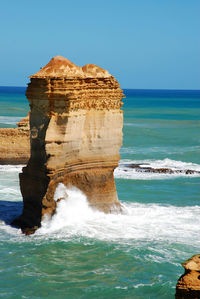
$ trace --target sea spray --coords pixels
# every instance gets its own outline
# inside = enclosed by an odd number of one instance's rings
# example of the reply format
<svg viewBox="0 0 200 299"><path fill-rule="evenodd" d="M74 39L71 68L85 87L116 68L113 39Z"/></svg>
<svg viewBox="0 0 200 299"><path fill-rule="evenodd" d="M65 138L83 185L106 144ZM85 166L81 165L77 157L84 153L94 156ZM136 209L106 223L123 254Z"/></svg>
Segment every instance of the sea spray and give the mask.
<svg viewBox="0 0 200 299"><path fill-rule="evenodd" d="M122 201L124 214L105 214L91 208L86 197L81 191L76 188L66 188L63 184L59 184L54 197L56 201L60 198L66 198L57 203L57 210L52 218L45 218L42 222L42 226L32 238L46 239L46 237L51 238L58 238L64 240L68 240L77 236L87 237L102 240L113 241L119 243L126 241L128 243L152 240L158 240L195 246L200 246L199 235L200 217L200 209L199 205L187 206L191 203L185 201L185 206L178 206L172 204L156 203L143 204L139 202L137 193L132 195L132 202ZM7 206L1 205L2 212L6 217L1 218L7 222L8 217L6 216L8 205L19 214L22 204L19 205L21 199L18 184L18 173L21 169L21 166L2 166L0 171L1 195L5 200L9 200ZM17 229L10 229L8 224L1 225L1 229L15 236ZM7 183L8 179L12 181L12 186Z"/></svg>
<svg viewBox="0 0 200 299"><path fill-rule="evenodd" d="M44 219L42 222L42 226L40 230L39 228L39 233L49 233L57 231L66 228L74 230L75 229L74 233L82 232L81 227L82 226L87 223L87 219L91 218L93 213L98 213L90 208L86 197L80 190L74 187L66 188L61 182L56 189L54 196L55 201L61 200L57 204L56 212L52 217L45 215Z"/></svg>
<svg viewBox="0 0 200 299"><path fill-rule="evenodd" d="M57 209L52 218L46 217L42 222L42 226L35 234L41 237L47 235L64 240L78 236L122 243L143 242L162 242L188 244L200 246L199 233L200 219L198 216L200 213L200 206L184 207L177 207L169 205L153 204L127 203L123 202L124 210L124 214L106 214L92 209L89 205L86 197L81 191L76 188L66 188L63 184L59 184L55 193L55 199L66 196L64 199L57 203Z"/></svg>

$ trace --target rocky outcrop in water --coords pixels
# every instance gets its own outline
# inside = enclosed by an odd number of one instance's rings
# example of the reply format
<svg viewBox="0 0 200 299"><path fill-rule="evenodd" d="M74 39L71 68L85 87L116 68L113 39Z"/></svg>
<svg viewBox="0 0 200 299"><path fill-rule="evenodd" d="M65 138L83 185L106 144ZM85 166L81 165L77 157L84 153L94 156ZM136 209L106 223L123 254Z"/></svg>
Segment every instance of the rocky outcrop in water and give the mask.
<svg viewBox="0 0 200 299"><path fill-rule="evenodd" d="M66 186L75 186L85 193L89 201L90 205L105 212L118 211L120 210L113 174L114 169L118 166L119 157L119 151L122 141L123 114L121 109L123 93L116 79L105 70L91 63L80 68L62 56L56 56L36 74L30 77L31 81L28 86L26 94L31 107L30 118L31 150L31 156L29 162L20 175L20 186L24 204L23 214L12 223L15 225L20 226L25 233L32 233L40 225L43 214L54 214L56 206L54 199L54 194L58 184L62 183Z"/></svg>
<svg viewBox="0 0 200 299"><path fill-rule="evenodd" d="M23 118L17 123L16 124L18 127L19 128L22 130L29 131L30 129L29 120L30 116L30 112L28 112L27 116Z"/></svg>
<svg viewBox="0 0 200 299"><path fill-rule="evenodd" d="M128 168L131 168L135 170L136 172L147 173L153 173L170 174L186 174L184 175L198 174L199 176L200 172L200 171L193 170L189 169L183 170L177 169L173 169L164 167L160 168L155 168L148 166L144 166L141 164L134 164L130 163L132 164L126 164L124 165Z"/></svg>
<svg viewBox="0 0 200 299"><path fill-rule="evenodd" d="M14 165L21 164L25 164L27 163L30 156L30 143L29 122L29 116L28 114L26 118L21 119L19 123L17 128L0 128L0 164L10 164Z"/></svg>
<svg viewBox="0 0 200 299"><path fill-rule="evenodd" d="M176 293L175 298L178 299L186 299L184 298L199 299L200 297L200 254L196 255L195 255L191 258L182 264L185 270L185 272L179 279L176 286Z"/></svg>

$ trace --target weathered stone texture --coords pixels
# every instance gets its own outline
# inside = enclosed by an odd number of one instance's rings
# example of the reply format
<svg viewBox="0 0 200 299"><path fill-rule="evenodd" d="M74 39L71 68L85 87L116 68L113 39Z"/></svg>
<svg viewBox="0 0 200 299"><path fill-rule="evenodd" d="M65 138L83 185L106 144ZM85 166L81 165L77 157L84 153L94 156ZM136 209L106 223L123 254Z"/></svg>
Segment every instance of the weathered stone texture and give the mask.
<svg viewBox="0 0 200 299"><path fill-rule="evenodd" d="M26 164L28 161L30 157L30 149L29 118L29 112L27 116L27 117L22 118L19 123L17 123L18 127L16 128L0 128L0 164L12 164L10 165L17 164Z"/></svg>
<svg viewBox="0 0 200 299"><path fill-rule="evenodd" d="M0 129L0 164L26 164L30 156L30 140L29 131L18 128L4 128Z"/></svg>
<svg viewBox="0 0 200 299"><path fill-rule="evenodd" d="M26 94L31 107L30 120L31 144L31 156L28 164L20 175L20 183L24 204L24 210L22 215L15 223L24 228L31 228L40 226L41 217L46 213L54 213L56 206L54 199L54 193L58 183L62 182L66 186L76 186L86 194L91 205L106 212L121 209L117 196L113 174L114 168L118 165L119 157L119 151L122 141L123 114L121 109L123 93L116 79L100 67L93 65L87 65L81 68L62 57L56 56L43 68L39 72L32 76ZM33 215L38 215L34 219Z"/></svg>
<svg viewBox="0 0 200 299"><path fill-rule="evenodd" d="M200 254L197 254L192 257L181 265L185 268L185 272L179 279L176 286L176 293L175 298L178 299L184 299L188 298L195 299L199 299L200 297Z"/></svg>

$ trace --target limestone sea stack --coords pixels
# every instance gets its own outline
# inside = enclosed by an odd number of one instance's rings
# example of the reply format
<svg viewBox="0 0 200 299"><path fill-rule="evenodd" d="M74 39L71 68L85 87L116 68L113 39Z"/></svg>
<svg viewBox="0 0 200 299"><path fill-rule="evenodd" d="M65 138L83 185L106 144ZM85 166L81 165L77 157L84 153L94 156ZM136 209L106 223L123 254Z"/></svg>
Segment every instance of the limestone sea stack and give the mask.
<svg viewBox="0 0 200 299"><path fill-rule="evenodd" d="M122 104L123 93L117 80L105 70L93 64L88 64L83 67L79 67L64 57L56 56L44 67L37 73L31 76L26 93L31 108L30 115L31 155L28 163L20 175L20 185L24 206L22 215L12 223L21 227L25 233L31 233L40 226L42 217L46 214L53 214L57 208L54 199L54 193L60 182L67 187L75 186L86 195L91 206L105 212L119 211L121 207L117 195L113 172L117 166L120 158L119 153L122 141L123 113L120 109Z"/></svg>
<svg viewBox="0 0 200 299"><path fill-rule="evenodd" d="M184 298L199 299L200 297L200 254L196 254L181 265L185 268L185 272L179 279L176 286L176 293L175 298L178 299L186 299Z"/></svg>

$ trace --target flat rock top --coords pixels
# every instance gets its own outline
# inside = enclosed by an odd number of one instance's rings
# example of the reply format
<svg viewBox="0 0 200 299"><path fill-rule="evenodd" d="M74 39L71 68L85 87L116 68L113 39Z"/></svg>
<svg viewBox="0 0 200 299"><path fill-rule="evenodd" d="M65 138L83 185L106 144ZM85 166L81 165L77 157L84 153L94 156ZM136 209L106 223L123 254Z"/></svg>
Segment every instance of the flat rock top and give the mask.
<svg viewBox="0 0 200 299"><path fill-rule="evenodd" d="M58 77L67 78L107 78L111 76L108 72L100 67L93 64L88 64L82 67L80 67L76 65L66 58L61 56L54 56L49 62L46 66L44 66L40 71L29 77L32 78L39 78L50 77L54 78Z"/></svg>
<svg viewBox="0 0 200 299"><path fill-rule="evenodd" d="M183 263L182 264L183 267L187 270L196 271L200 271L200 254L199 254L192 256L192 257Z"/></svg>

